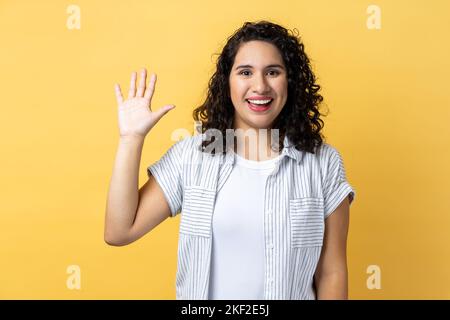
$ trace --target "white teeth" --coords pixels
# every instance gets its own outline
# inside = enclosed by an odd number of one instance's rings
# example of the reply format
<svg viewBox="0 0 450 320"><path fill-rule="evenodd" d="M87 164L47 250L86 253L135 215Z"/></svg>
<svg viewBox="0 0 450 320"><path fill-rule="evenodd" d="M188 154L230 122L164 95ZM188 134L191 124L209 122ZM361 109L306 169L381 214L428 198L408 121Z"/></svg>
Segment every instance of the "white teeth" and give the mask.
<svg viewBox="0 0 450 320"><path fill-rule="evenodd" d="M271 99L267 100L248 100L250 103L255 104L266 104L270 102L271 101L273 100Z"/></svg>

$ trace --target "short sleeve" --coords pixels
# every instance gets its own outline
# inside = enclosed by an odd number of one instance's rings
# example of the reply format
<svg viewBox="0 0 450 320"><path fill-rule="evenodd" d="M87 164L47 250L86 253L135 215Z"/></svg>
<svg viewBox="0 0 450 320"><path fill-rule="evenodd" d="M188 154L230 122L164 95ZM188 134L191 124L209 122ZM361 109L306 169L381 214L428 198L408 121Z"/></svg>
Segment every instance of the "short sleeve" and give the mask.
<svg viewBox="0 0 450 320"><path fill-rule="evenodd" d="M343 159L338 150L331 146L326 152L328 160L325 161L327 169L325 174L324 183L324 203L325 219L334 212L334 211L348 195L350 205L355 197L356 193L354 189L347 180Z"/></svg>
<svg viewBox="0 0 450 320"><path fill-rule="evenodd" d="M147 169L148 176L152 175L158 183L163 191L165 197L171 212L171 217L175 217L181 210L183 193L182 176L182 171L183 167L182 163L183 153L183 148L186 138L177 142L169 148L167 152L160 158L160 160L151 165Z"/></svg>

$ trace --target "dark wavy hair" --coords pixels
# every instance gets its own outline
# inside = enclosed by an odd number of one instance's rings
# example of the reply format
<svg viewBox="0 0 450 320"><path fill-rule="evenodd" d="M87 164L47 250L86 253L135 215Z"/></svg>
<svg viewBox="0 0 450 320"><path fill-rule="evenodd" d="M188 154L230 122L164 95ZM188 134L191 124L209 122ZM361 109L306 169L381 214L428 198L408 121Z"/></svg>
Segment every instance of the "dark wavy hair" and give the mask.
<svg viewBox="0 0 450 320"><path fill-rule="evenodd" d="M258 22L247 22L229 38L218 58L215 72L209 81L207 96L203 104L196 108L193 112L193 119L201 122L201 130L196 129L197 133L204 133L211 129L219 130L222 134L224 146L226 144L227 134L226 129L232 129L235 109L232 104L230 93L229 77L236 55L241 44L254 40L260 40L268 42L276 46L280 52L287 70L288 90L287 100L282 110L273 123L272 128L279 128L279 142L280 150L284 147L283 140L286 135L298 151L302 150L315 154L315 148L321 146L325 138L320 132L324 125L318 108L323 98L318 92L320 88L312 71L309 59L304 50L304 45L301 41L297 29L289 30L277 24L263 20ZM201 148L203 152L212 141L203 140Z"/></svg>

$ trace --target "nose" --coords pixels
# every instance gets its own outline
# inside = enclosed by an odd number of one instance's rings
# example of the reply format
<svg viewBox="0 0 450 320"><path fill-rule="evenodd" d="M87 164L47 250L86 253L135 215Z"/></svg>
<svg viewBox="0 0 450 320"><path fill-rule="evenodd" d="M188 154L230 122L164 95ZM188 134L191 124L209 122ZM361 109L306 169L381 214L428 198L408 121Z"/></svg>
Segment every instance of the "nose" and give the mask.
<svg viewBox="0 0 450 320"><path fill-rule="evenodd" d="M262 94L264 94L268 92L269 90L269 84L268 84L266 79L263 74L259 74L254 77L254 79L253 88L255 93Z"/></svg>

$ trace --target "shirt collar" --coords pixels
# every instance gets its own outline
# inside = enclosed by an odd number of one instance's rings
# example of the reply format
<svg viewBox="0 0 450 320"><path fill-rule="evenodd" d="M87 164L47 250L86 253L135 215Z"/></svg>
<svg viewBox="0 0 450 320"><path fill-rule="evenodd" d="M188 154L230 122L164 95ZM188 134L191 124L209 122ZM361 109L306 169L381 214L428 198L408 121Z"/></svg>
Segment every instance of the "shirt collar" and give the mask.
<svg viewBox="0 0 450 320"><path fill-rule="evenodd" d="M301 151L297 150L290 140L289 140L287 136L285 136L283 144L284 144L284 147L282 151L282 154L284 154L289 157L293 159L299 164L302 160L304 155L304 151Z"/></svg>
<svg viewBox="0 0 450 320"><path fill-rule="evenodd" d="M298 164L301 162L304 155L304 151L298 151L286 135L283 141L284 146L281 153L282 157L281 157L280 161L286 156L295 160ZM235 159L234 152L226 152L225 159L225 163L228 164L234 165Z"/></svg>

